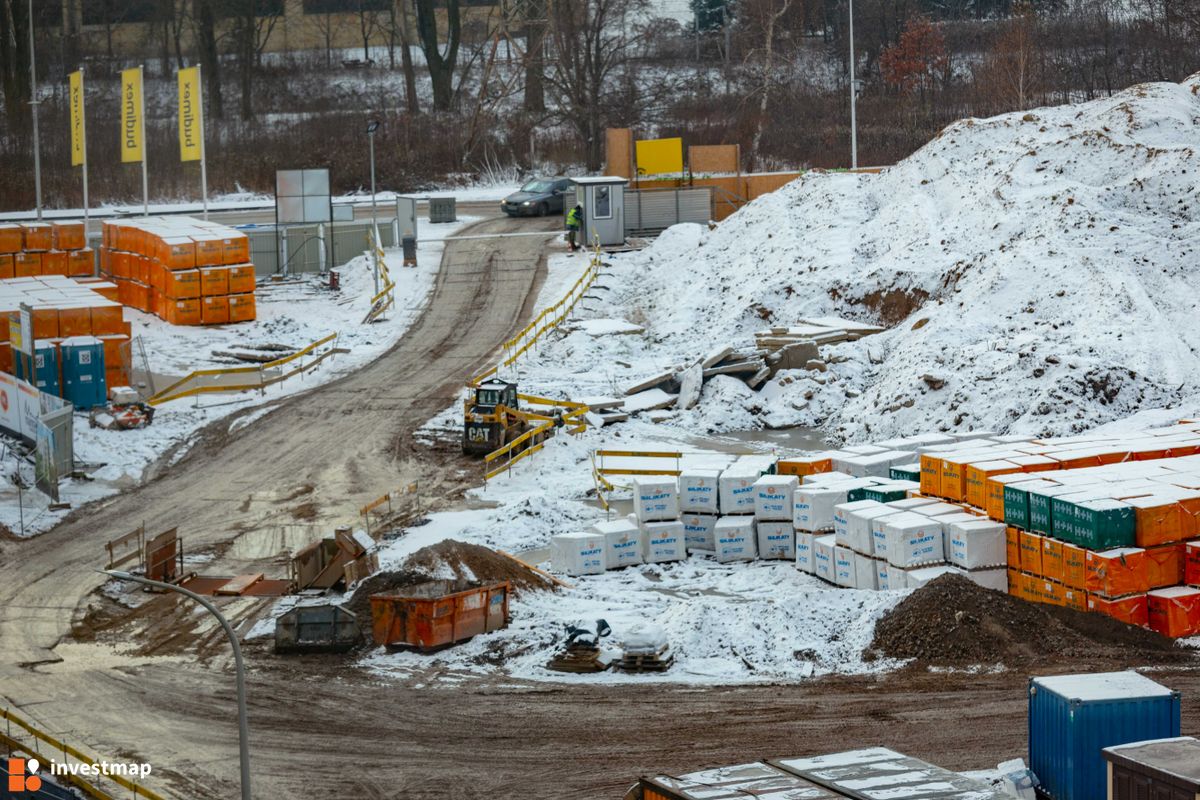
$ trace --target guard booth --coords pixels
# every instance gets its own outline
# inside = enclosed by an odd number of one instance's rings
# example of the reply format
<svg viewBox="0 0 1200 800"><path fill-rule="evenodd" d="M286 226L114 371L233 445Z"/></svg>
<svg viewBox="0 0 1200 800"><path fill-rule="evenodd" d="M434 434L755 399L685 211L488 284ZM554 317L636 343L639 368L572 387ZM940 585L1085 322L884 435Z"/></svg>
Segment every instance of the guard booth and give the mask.
<svg viewBox="0 0 1200 800"><path fill-rule="evenodd" d="M595 244L597 237L601 246L622 245L625 241L624 195L627 179L615 176L571 178L572 182L576 187L575 192L576 202L583 206L582 245L589 246Z"/></svg>

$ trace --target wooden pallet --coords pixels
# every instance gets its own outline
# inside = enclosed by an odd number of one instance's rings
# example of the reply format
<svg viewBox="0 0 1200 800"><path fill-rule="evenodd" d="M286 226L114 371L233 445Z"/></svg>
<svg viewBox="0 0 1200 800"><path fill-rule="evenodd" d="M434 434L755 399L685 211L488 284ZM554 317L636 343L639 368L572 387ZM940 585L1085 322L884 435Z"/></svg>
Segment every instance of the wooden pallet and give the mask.
<svg viewBox="0 0 1200 800"><path fill-rule="evenodd" d="M573 646L557 654L546 664L546 668L555 671L574 673L593 673L605 671L609 665L600 661L600 651L599 647Z"/></svg>
<svg viewBox="0 0 1200 800"><path fill-rule="evenodd" d="M660 654L635 655L625 654L619 662L619 670L626 672L665 672L673 665L674 657L672 653Z"/></svg>

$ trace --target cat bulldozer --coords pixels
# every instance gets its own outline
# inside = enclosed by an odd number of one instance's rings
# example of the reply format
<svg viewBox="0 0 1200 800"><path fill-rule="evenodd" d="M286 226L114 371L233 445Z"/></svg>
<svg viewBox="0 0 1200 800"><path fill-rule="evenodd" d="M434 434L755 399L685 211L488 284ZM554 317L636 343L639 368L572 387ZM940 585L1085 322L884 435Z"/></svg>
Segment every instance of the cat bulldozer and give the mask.
<svg viewBox="0 0 1200 800"><path fill-rule="evenodd" d="M470 455L486 455L517 439L530 428L530 423L553 422L557 426L562 424L561 414L549 415L520 410L517 384L490 377L474 387L473 397L464 400L463 453Z"/></svg>

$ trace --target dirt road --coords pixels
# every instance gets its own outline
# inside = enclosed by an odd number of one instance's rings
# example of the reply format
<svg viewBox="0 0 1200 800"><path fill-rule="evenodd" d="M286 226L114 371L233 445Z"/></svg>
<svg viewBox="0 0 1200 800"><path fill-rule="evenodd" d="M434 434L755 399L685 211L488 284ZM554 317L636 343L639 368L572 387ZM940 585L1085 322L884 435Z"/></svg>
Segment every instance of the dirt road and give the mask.
<svg viewBox="0 0 1200 800"><path fill-rule="evenodd" d="M72 695L45 691L48 684L27 666L60 660L53 648L68 634L80 603L104 581L99 574L103 542L144 522L152 532L178 525L187 550L221 549L243 532L294 520L294 508L302 504L309 522L351 522L362 504L399 485L419 479L426 500L460 491L465 482L452 467L439 471L419 462L405 442L415 428L459 398L464 379L484 365L493 351L529 314L544 272L545 237L518 237L448 241L437 281L426 309L397 346L366 368L330 384L280 402L272 412L230 435L231 417L212 425L189 454L145 485L75 514L53 531L28 541L0 541L0 694L19 706L45 702L47 714L29 710L37 718L48 717L63 730L89 731L89 714L70 708ZM515 222L499 218L465 228L463 235L557 229L557 219ZM149 739L131 720L124 733L111 738L135 751ZM79 664L64 668L80 679Z"/></svg>

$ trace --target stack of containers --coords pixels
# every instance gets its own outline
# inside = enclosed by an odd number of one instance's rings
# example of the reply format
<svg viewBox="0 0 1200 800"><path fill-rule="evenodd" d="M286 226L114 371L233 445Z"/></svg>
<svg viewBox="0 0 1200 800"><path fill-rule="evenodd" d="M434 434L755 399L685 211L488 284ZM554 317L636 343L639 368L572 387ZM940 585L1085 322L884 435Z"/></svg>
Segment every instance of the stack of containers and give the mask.
<svg viewBox="0 0 1200 800"><path fill-rule="evenodd" d="M49 275L0 281L0 369L71 401L80 407L91 407L88 399L94 391L106 392L108 387L129 385L129 374L122 348L130 340L131 326L124 318L122 305L113 299L117 288L108 283ZM98 340L100 355L98 361L90 356L74 358L72 369L86 368L88 378L74 376L67 382L59 367L67 361L59 351L64 342L79 337L93 337ZM30 306L36 357L30 359L14 352L9 341L10 321L18 317L22 305ZM62 394L65 383L74 388L87 384L91 387L76 399Z"/></svg>
<svg viewBox="0 0 1200 800"><path fill-rule="evenodd" d="M680 519L679 490L676 478L659 476L638 476L633 479L634 517L646 538L644 557L646 563L661 563L683 560L687 554L684 526Z"/></svg>
<svg viewBox="0 0 1200 800"><path fill-rule="evenodd" d="M227 226L187 217L147 218L104 222L100 272L117 283L122 303L179 325L224 324L255 320L255 267L250 263L249 242L245 234Z"/></svg>
<svg viewBox="0 0 1200 800"><path fill-rule="evenodd" d="M17 224L0 223L0 280L16 278L58 275L66 277L89 277L95 275L95 254L87 245L85 227L81 221L57 221L53 222L33 222Z"/></svg>
<svg viewBox="0 0 1200 800"><path fill-rule="evenodd" d="M719 512L719 485L720 471L708 469L683 470L679 477L679 502L682 522L684 527L686 548L688 553L699 551L711 553L715 551L714 531Z"/></svg>

